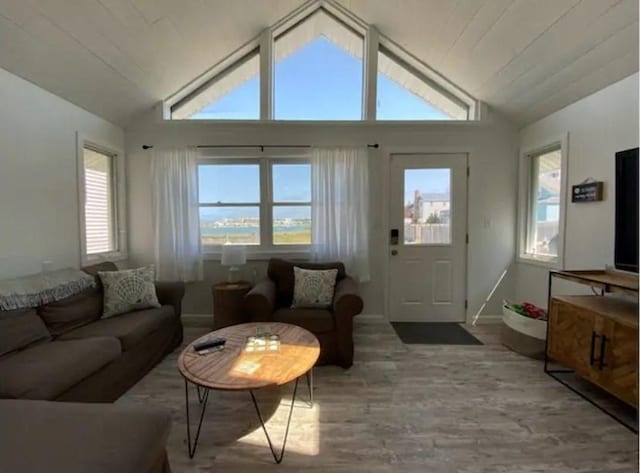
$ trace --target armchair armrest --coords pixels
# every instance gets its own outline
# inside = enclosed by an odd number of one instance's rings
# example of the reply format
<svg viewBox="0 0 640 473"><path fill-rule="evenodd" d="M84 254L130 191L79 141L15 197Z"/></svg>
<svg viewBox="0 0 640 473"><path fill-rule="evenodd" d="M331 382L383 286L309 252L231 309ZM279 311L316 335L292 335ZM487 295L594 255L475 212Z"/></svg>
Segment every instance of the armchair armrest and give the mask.
<svg viewBox="0 0 640 473"><path fill-rule="evenodd" d="M333 312L336 328L338 363L345 368L351 367L353 360L354 354L353 335L353 318L363 310L363 303L362 299L359 295L359 290L358 283L353 279L349 277L345 277L336 285L333 304Z"/></svg>
<svg viewBox="0 0 640 473"><path fill-rule="evenodd" d="M169 305L173 306L177 318L181 316L181 303L185 293L185 282L156 281L155 284L156 292L160 305Z"/></svg>
<svg viewBox="0 0 640 473"><path fill-rule="evenodd" d="M336 317L345 316L354 316L362 312L363 306L363 301L359 294L359 289L358 284L352 277L346 277L337 283L334 294L333 311Z"/></svg>
<svg viewBox="0 0 640 473"><path fill-rule="evenodd" d="M250 321L257 321L261 322L270 320L275 309L276 299L276 289L275 282L269 279L264 279L255 285L244 297L244 307Z"/></svg>

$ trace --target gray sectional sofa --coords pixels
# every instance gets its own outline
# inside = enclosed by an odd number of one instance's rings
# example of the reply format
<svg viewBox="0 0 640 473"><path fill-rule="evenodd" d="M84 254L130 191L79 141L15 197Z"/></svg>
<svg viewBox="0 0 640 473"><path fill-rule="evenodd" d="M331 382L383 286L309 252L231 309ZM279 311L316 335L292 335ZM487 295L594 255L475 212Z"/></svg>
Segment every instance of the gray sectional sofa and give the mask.
<svg viewBox="0 0 640 473"><path fill-rule="evenodd" d="M0 400L0 473L171 473L166 451L166 443L170 430L171 416L163 411L138 405L78 403L20 400Z"/></svg>
<svg viewBox="0 0 640 473"><path fill-rule="evenodd" d="M0 398L96 402L113 402L182 342L181 303L184 292L184 283L156 283L156 291L162 308L134 311L102 320L102 288L96 275L97 286L62 300L31 309L0 312ZM112 262L84 268L88 274L97 275L97 271L109 271L118 269Z"/></svg>
<svg viewBox="0 0 640 473"><path fill-rule="evenodd" d="M107 404L117 399L182 342L183 331L180 317L184 283L156 283L156 291L161 307L156 309L139 310L103 319L103 292L97 272L117 270L114 263L103 263L83 269L96 278L96 286L64 299L26 310L0 311L0 460L0 473L71 473L78 472L111 473L170 473L170 467L165 448L171 421L168 412L139 405Z"/></svg>

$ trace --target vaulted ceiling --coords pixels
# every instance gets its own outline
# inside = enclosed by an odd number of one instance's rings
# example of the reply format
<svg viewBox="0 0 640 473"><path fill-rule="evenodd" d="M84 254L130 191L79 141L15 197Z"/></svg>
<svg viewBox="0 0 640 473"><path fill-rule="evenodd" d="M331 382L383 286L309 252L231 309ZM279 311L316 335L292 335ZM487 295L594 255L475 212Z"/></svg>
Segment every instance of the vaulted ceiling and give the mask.
<svg viewBox="0 0 640 473"><path fill-rule="evenodd" d="M125 125L137 114L170 95L304 2L295 0L0 0L0 66L114 123ZM484 101L521 125L542 117L633 73L638 70L638 0L338 0L342 5L477 98Z"/></svg>

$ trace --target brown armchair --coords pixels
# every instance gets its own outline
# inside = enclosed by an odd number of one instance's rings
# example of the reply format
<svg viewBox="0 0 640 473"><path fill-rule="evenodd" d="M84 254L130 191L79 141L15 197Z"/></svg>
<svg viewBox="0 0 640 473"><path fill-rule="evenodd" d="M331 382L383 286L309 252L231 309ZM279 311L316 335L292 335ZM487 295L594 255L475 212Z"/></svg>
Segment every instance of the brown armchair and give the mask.
<svg viewBox="0 0 640 473"><path fill-rule="evenodd" d="M312 332L320 341L321 353L317 364L337 364L345 368L351 367L353 360L353 317L362 311L363 303L358 293L358 285L355 280L346 275L343 263L295 263L279 259L270 259L268 269L268 277L254 286L245 296L245 309L250 321L256 322L265 321L276 321L298 325ZM333 305L327 309L291 308L294 285L294 266L306 269L338 269Z"/></svg>

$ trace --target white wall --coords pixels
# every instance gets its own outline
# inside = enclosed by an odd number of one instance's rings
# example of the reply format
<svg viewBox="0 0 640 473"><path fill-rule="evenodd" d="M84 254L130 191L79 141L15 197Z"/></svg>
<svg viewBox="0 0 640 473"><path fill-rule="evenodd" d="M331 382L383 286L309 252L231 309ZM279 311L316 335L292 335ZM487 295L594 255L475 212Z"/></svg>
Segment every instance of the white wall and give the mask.
<svg viewBox="0 0 640 473"><path fill-rule="evenodd" d="M41 272L43 261L51 261L53 269L79 265L79 233L76 155L76 131L80 132L93 140L118 148L124 149L124 134L120 128L0 68L0 166L0 279Z"/></svg>
<svg viewBox="0 0 640 473"><path fill-rule="evenodd" d="M484 123L414 124L286 124L278 123L232 124L188 122L161 122L156 112L140 119L126 134L126 149L128 158L130 254L132 264L141 264L153 261L153 239L150 204L150 153L141 149L143 143L157 146L211 144L279 144L358 145L377 142L383 147L371 153L371 258L372 280L363 286L366 313L384 314L385 267L388 250L387 240L388 230L385 225L386 171L389 150L457 151L470 153L471 176L469 182L469 234L468 283L469 313L474 314L514 253L516 204L517 131L489 112ZM187 313L212 313L211 283L224 280L225 272L215 261L205 264L205 282L188 286L183 310ZM265 273L266 261L256 261L249 265L245 276L250 277L254 268L260 277ZM487 313L498 313L499 306L488 308ZM503 288L510 288L508 280Z"/></svg>
<svg viewBox="0 0 640 473"><path fill-rule="evenodd" d="M562 134L568 133L568 188L589 178L605 182L605 197L603 202L575 204L567 201L564 268L569 269L602 269L607 265L613 265L614 253L615 152L635 147L639 145L638 96L639 77L637 73L591 95L522 129L520 133L521 149L525 150L555 139ZM546 307L547 281L548 268L519 263L516 268L516 299L527 300Z"/></svg>

